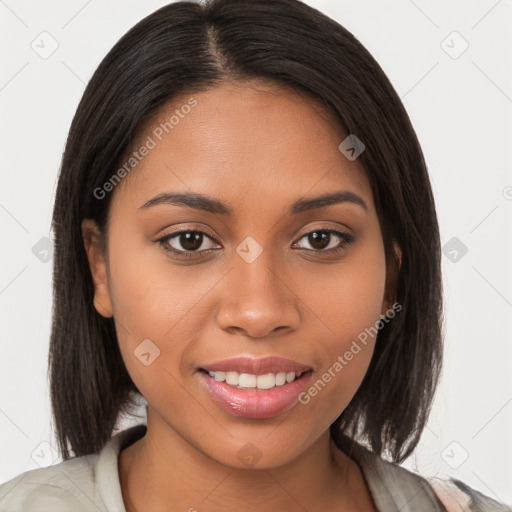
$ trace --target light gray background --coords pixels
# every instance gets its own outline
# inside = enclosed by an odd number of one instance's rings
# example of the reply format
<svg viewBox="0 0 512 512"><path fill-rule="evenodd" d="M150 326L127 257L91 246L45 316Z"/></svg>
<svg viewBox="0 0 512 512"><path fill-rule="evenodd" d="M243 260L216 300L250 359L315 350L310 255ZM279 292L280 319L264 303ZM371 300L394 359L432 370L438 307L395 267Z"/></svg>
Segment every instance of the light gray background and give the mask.
<svg viewBox="0 0 512 512"><path fill-rule="evenodd" d="M512 60L512 1L359 1L310 0L306 2L340 22L366 46L383 68L406 106L425 153L436 199L443 245L449 242L443 262L446 303L446 356L443 378L428 427L417 450L404 465L427 476L454 476L496 499L511 503L512 444L511 327L512 292L511 279L511 227L512 191L511 160ZM0 426L0 483L41 465L58 462L54 454L46 373L51 310L51 258L45 263L45 240L50 234L51 213L58 169L70 123L85 86L100 61L125 31L167 1L28 1L0 0L2 64L0 68L1 143L0 216L1 227L0 294L1 323ZM51 37L59 44L55 52L44 60L31 46L51 49Z"/></svg>

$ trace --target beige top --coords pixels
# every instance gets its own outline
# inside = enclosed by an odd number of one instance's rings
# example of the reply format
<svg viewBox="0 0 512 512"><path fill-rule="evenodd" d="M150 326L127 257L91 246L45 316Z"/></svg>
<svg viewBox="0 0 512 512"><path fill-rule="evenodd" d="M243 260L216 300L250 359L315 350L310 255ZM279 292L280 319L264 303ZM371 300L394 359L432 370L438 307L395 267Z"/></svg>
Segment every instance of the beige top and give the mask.
<svg viewBox="0 0 512 512"><path fill-rule="evenodd" d="M0 486L0 512L126 512L122 497L118 468L118 458L121 451L145 435L147 425L139 424L116 434L99 453L70 459L46 468L31 470L21 474ZM434 487L446 507L442 505L432 487L434 483L404 468L384 460L362 446L354 443L351 449L349 443L341 447L360 467L379 512L442 512L446 510L450 512L512 512L512 508L501 504L455 480L437 482ZM464 493L455 483L464 487Z"/></svg>

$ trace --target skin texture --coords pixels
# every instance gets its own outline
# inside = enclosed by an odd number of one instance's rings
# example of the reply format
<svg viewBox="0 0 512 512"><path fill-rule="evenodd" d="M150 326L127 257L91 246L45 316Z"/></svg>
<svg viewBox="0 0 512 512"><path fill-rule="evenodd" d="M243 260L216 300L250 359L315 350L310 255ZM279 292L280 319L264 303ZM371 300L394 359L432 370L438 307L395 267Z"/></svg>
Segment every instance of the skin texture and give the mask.
<svg viewBox="0 0 512 512"><path fill-rule="evenodd" d="M381 232L368 179L359 160L349 161L337 147L348 135L312 101L294 92L263 84L247 83L225 85L192 95L198 103L113 191L106 248L101 246L94 223L86 218L81 225L95 287L95 306L99 314L114 317L122 355L130 375L148 403L148 428L146 436L121 452L119 466L122 489L127 510L167 510L171 502L175 510L309 510L376 511L358 465L333 445L328 428L353 398L367 370L376 340L369 338L368 344L306 405L299 404L274 418L256 419L235 417L220 409L202 385L196 368L226 358L280 356L313 366L313 383L345 352L364 329L374 325L389 307L390 273L387 269ZM146 201L163 192L197 192L229 203L235 214L231 217L170 204L138 210ZM166 252L156 240L167 234L187 229L206 232L199 250L215 249L202 258L196 254L187 259ZM347 202L291 215L286 212L293 201L336 190L348 190L363 198L368 208ZM326 249L306 234L327 228L349 233L356 239L337 253L325 252L345 242L333 235ZM145 140L150 131L191 97L184 94L163 107L140 131L139 142ZM160 349L160 356L146 367L133 352L148 337ZM262 253L249 265L235 250L250 235L262 248ZM262 454L257 466L248 468L236 455L250 441ZM166 242L184 252L183 236Z"/></svg>

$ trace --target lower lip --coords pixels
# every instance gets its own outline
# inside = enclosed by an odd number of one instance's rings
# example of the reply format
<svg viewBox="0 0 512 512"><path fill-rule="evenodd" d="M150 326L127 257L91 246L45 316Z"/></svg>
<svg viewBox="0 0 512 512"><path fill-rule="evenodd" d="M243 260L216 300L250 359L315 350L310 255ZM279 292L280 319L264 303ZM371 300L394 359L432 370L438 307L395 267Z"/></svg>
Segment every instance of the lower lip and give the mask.
<svg viewBox="0 0 512 512"><path fill-rule="evenodd" d="M298 403L298 396L308 387L311 376L311 371L305 372L297 379L292 382L266 390L254 389L242 389L236 388L225 383L216 381L203 371L199 371L200 377L214 400L223 410L235 416L251 418L267 418L276 416L288 410Z"/></svg>

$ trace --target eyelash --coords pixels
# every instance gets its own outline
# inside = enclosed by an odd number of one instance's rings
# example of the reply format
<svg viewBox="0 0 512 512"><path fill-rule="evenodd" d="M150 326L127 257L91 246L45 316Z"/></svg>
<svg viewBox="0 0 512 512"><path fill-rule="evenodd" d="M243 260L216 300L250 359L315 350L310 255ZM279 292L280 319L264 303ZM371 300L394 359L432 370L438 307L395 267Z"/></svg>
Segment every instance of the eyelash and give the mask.
<svg viewBox="0 0 512 512"><path fill-rule="evenodd" d="M211 251L213 251L217 249L208 249L201 251L182 251L171 248L167 243L170 240L176 238L185 233L197 233L205 236L215 243L217 243L213 238L203 231L189 229L191 230L183 230L161 237L154 242L159 244L166 253L171 253L180 257L204 257ZM338 237L342 240L339 246L337 247L326 250L310 249L305 249L306 251L318 253L336 254L344 249L356 240L351 234L331 229L315 229L306 233L300 237L299 241L313 233L329 233Z"/></svg>

